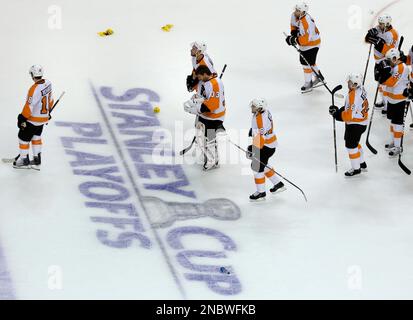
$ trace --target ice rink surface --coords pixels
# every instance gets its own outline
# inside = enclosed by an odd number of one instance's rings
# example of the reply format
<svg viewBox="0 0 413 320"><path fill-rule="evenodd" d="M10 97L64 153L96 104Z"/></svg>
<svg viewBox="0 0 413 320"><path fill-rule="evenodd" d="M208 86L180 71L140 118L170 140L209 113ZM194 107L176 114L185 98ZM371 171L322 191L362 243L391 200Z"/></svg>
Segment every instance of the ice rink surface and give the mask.
<svg viewBox="0 0 413 320"><path fill-rule="evenodd" d="M331 100L327 90L320 88L307 95L299 93L303 78L296 51L284 42L282 31L288 31L294 1L256 1L212 0L207 3L186 0L160 1L44 1L17 0L2 6L0 72L2 116L0 155L9 159L18 153L16 118L21 111L31 80L27 71L32 64L43 64L46 78L52 80L55 98L65 89L66 93L44 131L43 166L41 171L15 170L5 163L0 166L0 299L111 299L321 299L413 298L413 179L402 172L394 159L389 159L382 147L387 139L387 121L376 111L370 141L380 152L375 156L365 150L369 172L354 180L345 180L343 174L350 166L343 139L343 125L337 122L339 172L335 174L332 123L328 110ZM222 142L220 148L233 160L214 171L203 172L190 153L184 160L166 149L159 157L152 157L153 148L161 138L177 152L192 138L193 117L183 111L182 103L190 97L185 86L186 75L192 70L188 45L195 40L204 40L218 71L226 62L228 66L224 79L227 108L226 127L235 141L246 147L251 116L247 103L256 96L268 99L280 145L272 162L277 170L303 188L308 196L308 202L289 184L286 192L272 196L262 203L250 203L248 196L256 190L248 162L233 147ZM374 17L385 8L393 17L393 25L405 39L404 51L413 44L410 1L309 1L310 11L321 31L322 43L318 63L330 86L344 84L347 73L363 71L369 47L362 40ZM407 166L413 167L413 135L407 131L403 159ZM366 86L372 103L375 87L371 62ZM55 24L54 15L61 10L61 29L49 29ZM108 37L98 37L97 32L112 28L115 33ZM174 24L170 32L163 32L160 27L166 24ZM160 105L161 112L155 115L151 110ZM230 274L219 271L224 266Z"/></svg>

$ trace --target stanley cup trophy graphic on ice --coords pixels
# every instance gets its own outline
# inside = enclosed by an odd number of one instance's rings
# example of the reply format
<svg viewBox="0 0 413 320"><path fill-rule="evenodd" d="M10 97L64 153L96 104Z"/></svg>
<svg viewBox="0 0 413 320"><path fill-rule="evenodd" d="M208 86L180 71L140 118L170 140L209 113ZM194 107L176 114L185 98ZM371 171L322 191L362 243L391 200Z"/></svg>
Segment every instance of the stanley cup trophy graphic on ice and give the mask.
<svg viewBox="0 0 413 320"><path fill-rule="evenodd" d="M220 220L230 220L230 221L239 219L241 214L237 205L228 199L212 199L208 200L203 203L193 203L185 202L187 203L175 202L166 202L159 198L155 197L142 197L143 203L148 213L152 227L157 228L165 228L171 226L176 220L184 220L195 219L203 217L209 217Z"/></svg>

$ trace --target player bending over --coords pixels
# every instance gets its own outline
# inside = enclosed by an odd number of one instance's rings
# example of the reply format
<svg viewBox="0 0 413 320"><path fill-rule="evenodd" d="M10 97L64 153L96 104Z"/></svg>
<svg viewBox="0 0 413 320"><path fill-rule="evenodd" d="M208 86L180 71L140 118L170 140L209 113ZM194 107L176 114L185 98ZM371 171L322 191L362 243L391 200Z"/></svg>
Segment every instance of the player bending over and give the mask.
<svg viewBox="0 0 413 320"><path fill-rule="evenodd" d="M198 116L198 121L196 125L197 131L200 135L197 134L197 143L200 147L204 155L204 160L203 169L208 170L219 167L219 160L217 138L217 133L226 131L223 125L226 109L225 103L224 86L222 80L217 75L212 73L208 66L201 65L195 70L195 74L200 84L199 92L194 94L191 99L184 103L184 110L189 113L194 114Z"/></svg>
<svg viewBox="0 0 413 320"><path fill-rule="evenodd" d="M285 186L276 175L274 170L267 167L269 159L274 155L277 145L277 138L274 129L273 121L271 113L267 108L267 102L263 99L255 99L250 102L251 113L253 114L251 128L249 134L253 139L252 144L248 147L247 158L252 160L251 167L254 175L257 191L249 197L251 201L265 200L266 195L265 178L267 177L274 185L270 190L271 193L281 192L285 190Z"/></svg>
<svg viewBox="0 0 413 320"><path fill-rule="evenodd" d="M363 169L363 171L367 171L367 166L363 156L363 149L360 144L361 136L365 132L368 121L368 112L369 104L367 98L367 93L362 84L363 80L363 76L359 74L350 74L347 79L348 87L349 91L345 101L345 105L340 109L336 106L330 106L329 112L336 120L345 122L345 133L344 137L352 168L345 173L345 177L351 177L359 175Z"/></svg>
<svg viewBox="0 0 413 320"><path fill-rule="evenodd" d="M291 35L286 38L287 45L299 45L299 48L302 54L310 65L308 65L300 54L300 62L303 67L305 83L301 88L301 92L309 92L320 80L312 71L311 66L319 74L319 70L316 64L317 56L320 46L321 40L319 31L313 19L308 13L309 6L305 3L297 4L291 18Z"/></svg>
<svg viewBox="0 0 413 320"><path fill-rule="evenodd" d="M19 131L18 135L19 141L19 147L20 153L15 159L13 166L14 168L27 169L31 167L35 169L40 169L41 161L41 154L42 142L41 137L44 124L46 124L50 118L49 113L52 109L54 104L52 92L52 86L50 81L43 78L43 68L38 65L34 65L30 68L29 72L34 82L34 84L30 87L25 105L24 105L22 113L18 115L18 125ZM30 142L32 146L33 158L32 162L29 159L29 154Z"/></svg>

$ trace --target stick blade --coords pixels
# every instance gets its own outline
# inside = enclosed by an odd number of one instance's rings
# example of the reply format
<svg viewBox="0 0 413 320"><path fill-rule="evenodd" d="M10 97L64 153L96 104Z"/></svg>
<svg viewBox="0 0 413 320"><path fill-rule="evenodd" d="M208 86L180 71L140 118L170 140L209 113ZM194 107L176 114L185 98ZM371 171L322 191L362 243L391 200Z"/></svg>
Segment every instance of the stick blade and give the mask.
<svg viewBox="0 0 413 320"><path fill-rule="evenodd" d="M401 158L399 158L398 162L399 166L407 175L411 175L411 170L405 166L401 160Z"/></svg>
<svg viewBox="0 0 413 320"><path fill-rule="evenodd" d="M342 89L344 87L341 85L337 85L332 91L333 94Z"/></svg>

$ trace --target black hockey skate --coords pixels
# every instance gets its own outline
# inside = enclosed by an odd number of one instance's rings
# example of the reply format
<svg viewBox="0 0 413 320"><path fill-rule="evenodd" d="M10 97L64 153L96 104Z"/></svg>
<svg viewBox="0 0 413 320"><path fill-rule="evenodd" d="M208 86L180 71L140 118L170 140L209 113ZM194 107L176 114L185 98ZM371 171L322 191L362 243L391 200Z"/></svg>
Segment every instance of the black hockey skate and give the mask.
<svg viewBox="0 0 413 320"><path fill-rule="evenodd" d="M397 156L402 153L402 149L399 147L397 147L393 146L395 147L391 148L388 155L392 158Z"/></svg>
<svg viewBox="0 0 413 320"><path fill-rule="evenodd" d="M382 109L384 106L384 102L382 101L383 102L379 102L374 105L375 108L378 109Z"/></svg>
<svg viewBox="0 0 413 320"><path fill-rule="evenodd" d="M19 156L16 157L14 162L13 163L13 168L18 169L30 169L30 162L28 154L26 157L22 158Z"/></svg>
<svg viewBox="0 0 413 320"><path fill-rule="evenodd" d="M32 169L40 171L41 163L41 153L40 153L36 156L34 156L33 160L30 161L30 165Z"/></svg>
<svg viewBox="0 0 413 320"><path fill-rule="evenodd" d="M361 174L361 169L351 169L348 171L344 173L345 177L353 177Z"/></svg>
<svg viewBox="0 0 413 320"><path fill-rule="evenodd" d="M313 89L313 82L311 81L312 82L305 83L301 88L301 93L307 93L312 91Z"/></svg>
<svg viewBox="0 0 413 320"><path fill-rule="evenodd" d="M360 164L360 168L362 172L367 172L368 171L366 162L364 162Z"/></svg>
<svg viewBox="0 0 413 320"><path fill-rule="evenodd" d="M286 190L285 185L280 181L279 183L273 186L274 187L270 189L270 192L273 194L281 192Z"/></svg>
<svg viewBox="0 0 413 320"><path fill-rule="evenodd" d="M390 151L393 147L394 149L394 143L393 142L385 144L385 150L388 151Z"/></svg>
<svg viewBox="0 0 413 320"><path fill-rule="evenodd" d="M257 192L253 193L255 194L250 195L250 201L252 201L252 202L265 200L266 194L266 192L261 192L263 193Z"/></svg>

